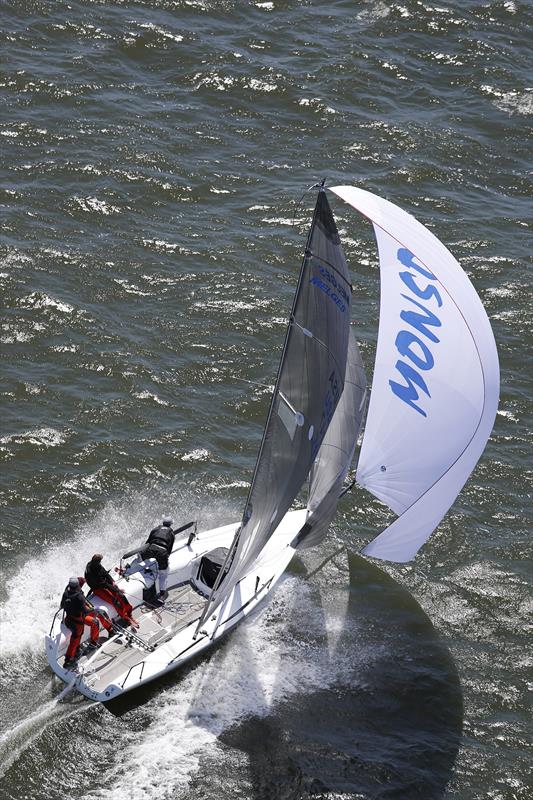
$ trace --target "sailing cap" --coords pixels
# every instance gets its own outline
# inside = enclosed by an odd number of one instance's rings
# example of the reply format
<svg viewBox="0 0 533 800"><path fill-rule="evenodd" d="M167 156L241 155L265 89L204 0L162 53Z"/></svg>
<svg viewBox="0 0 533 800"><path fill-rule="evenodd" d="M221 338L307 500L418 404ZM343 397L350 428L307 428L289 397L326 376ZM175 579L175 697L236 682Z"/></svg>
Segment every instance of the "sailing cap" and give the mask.
<svg viewBox="0 0 533 800"><path fill-rule="evenodd" d="M69 578L69 582L68 583L70 588L79 588L80 585L79 578L75 576L73 576Z"/></svg>
<svg viewBox="0 0 533 800"><path fill-rule="evenodd" d="M173 523L173 519L169 516L165 516L162 520L162 525L166 527L172 527Z"/></svg>

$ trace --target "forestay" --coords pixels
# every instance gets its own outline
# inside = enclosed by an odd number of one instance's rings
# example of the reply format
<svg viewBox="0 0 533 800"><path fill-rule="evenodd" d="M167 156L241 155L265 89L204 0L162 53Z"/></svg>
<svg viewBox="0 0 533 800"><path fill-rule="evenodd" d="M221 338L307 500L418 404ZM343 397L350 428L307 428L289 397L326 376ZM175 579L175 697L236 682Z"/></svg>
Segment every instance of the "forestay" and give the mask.
<svg viewBox="0 0 533 800"><path fill-rule="evenodd" d="M321 189L318 196L288 327L279 370L265 429L241 525L229 554L220 587L216 585L200 623L224 600L262 552L302 486L316 457L343 391L345 375L350 322L351 288L348 271L338 234L325 191Z"/></svg>
<svg viewBox="0 0 533 800"><path fill-rule="evenodd" d="M472 285L456 260L438 239L411 216L391 203L363 190L340 185L330 190L372 221L378 245L381 277L380 318L376 361L367 421L357 473L358 481L400 516L364 550L364 554L395 561L409 561L429 537L455 499L482 453L494 422L499 395L499 367L494 337L485 311Z"/></svg>

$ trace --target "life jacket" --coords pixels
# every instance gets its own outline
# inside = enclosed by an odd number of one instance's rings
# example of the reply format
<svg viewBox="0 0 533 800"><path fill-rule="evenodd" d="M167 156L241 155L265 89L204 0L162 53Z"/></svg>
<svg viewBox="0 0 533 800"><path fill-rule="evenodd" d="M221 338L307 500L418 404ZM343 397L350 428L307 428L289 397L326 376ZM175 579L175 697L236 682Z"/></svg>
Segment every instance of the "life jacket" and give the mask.
<svg viewBox="0 0 533 800"><path fill-rule="evenodd" d="M84 618L88 610L85 597L81 589L78 589L71 591L68 585L62 596L61 605L68 617L80 618Z"/></svg>
<svg viewBox="0 0 533 800"><path fill-rule="evenodd" d="M150 544L156 545L165 549L169 553L171 552L174 542L175 536L171 528L162 525L152 530L147 541Z"/></svg>

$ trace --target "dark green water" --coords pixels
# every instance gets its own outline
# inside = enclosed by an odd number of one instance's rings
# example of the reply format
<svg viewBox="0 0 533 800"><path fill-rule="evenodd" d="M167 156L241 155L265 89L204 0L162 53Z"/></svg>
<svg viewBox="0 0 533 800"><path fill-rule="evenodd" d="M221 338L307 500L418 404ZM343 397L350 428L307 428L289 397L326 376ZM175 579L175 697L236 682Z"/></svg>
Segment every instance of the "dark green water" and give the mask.
<svg viewBox="0 0 533 800"><path fill-rule="evenodd" d="M530 800L531 672L531 282L532 6L521 2L221 2L18 2L2 3L1 137L3 234L0 255L2 306L0 601L1 791L6 799L251 798ZM321 178L374 190L413 213L445 242L464 266L487 308L498 344L502 373L501 405L487 450L453 508L416 561L401 567L366 562L356 554L389 520L383 506L359 489L344 498L327 543L294 563L271 603L209 655L175 676L108 709L75 698L59 705L41 644L65 582L99 548L110 562L167 511L205 526L239 519L269 399L268 385L273 380L313 202L312 194L296 205L305 188ZM353 274L356 331L371 378L379 291L375 250L370 228L339 203L334 207Z"/></svg>

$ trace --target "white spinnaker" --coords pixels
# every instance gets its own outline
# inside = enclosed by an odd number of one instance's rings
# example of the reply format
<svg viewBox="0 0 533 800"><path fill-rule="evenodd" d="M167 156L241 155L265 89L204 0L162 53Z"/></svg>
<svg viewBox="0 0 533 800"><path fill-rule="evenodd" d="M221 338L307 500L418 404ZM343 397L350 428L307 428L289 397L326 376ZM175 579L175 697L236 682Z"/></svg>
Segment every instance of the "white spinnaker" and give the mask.
<svg viewBox="0 0 533 800"><path fill-rule="evenodd" d="M362 551L367 555L400 562L411 560L442 519L466 481L482 453L493 426L499 397L499 365L493 333L481 301L460 265L443 244L417 220L393 204L369 192L349 186L331 187L331 191L373 222L379 251L381 282L380 319L375 369L366 427L356 480L400 516Z"/></svg>

